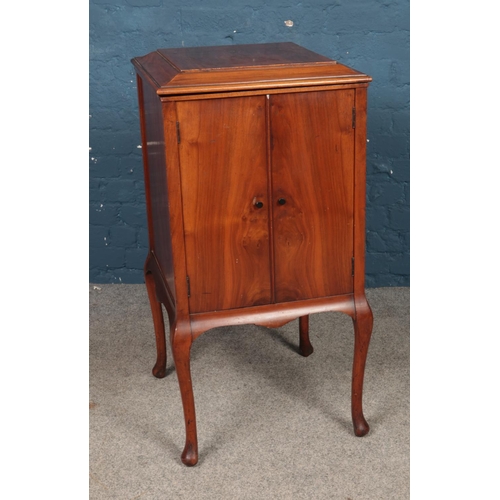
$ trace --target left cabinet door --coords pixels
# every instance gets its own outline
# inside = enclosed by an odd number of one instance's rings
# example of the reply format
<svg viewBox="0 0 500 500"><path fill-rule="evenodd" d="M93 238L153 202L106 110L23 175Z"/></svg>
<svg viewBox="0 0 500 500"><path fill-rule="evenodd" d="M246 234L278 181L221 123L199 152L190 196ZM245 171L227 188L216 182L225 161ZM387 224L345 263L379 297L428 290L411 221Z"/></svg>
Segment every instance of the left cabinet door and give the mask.
<svg viewBox="0 0 500 500"><path fill-rule="evenodd" d="M194 100L176 102L179 137L179 152L187 270L190 292L189 305L191 313L229 309L271 303L271 295L267 155L265 96L251 96Z"/></svg>

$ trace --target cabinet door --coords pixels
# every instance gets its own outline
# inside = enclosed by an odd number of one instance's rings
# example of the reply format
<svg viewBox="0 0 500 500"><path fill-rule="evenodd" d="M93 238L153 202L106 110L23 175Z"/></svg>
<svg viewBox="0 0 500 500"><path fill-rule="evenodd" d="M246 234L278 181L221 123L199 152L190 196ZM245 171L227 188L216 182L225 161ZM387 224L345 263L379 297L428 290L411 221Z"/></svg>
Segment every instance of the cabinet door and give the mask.
<svg viewBox="0 0 500 500"><path fill-rule="evenodd" d="M352 118L354 99L354 90L310 92L272 95L270 99L272 185L275 277L275 298L277 302L305 299L349 293L353 291L352 265L353 249L353 196L354 134Z"/></svg>
<svg viewBox="0 0 500 500"><path fill-rule="evenodd" d="M227 309L271 303L269 222L265 96L248 97L186 101L177 103L180 141L179 146L186 256L190 293L189 305L192 313Z"/></svg>

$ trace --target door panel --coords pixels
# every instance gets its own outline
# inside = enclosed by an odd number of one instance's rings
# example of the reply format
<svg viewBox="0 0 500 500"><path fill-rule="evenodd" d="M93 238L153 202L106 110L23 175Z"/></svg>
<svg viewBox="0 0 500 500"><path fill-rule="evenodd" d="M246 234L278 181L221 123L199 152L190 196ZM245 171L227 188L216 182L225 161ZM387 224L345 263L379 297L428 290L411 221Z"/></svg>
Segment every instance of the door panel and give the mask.
<svg viewBox="0 0 500 500"><path fill-rule="evenodd" d="M309 92L272 95L270 101L273 220L275 263L275 302L299 300L353 292L352 264L353 250L353 187L354 131L352 127L352 111L354 104L354 90L340 90L334 91Z"/></svg>
<svg viewBox="0 0 500 500"><path fill-rule="evenodd" d="M179 151L180 161L187 268L190 282L190 312L203 312L271 303L268 188L266 138L265 96L247 97L178 102L177 109L180 137Z"/></svg>

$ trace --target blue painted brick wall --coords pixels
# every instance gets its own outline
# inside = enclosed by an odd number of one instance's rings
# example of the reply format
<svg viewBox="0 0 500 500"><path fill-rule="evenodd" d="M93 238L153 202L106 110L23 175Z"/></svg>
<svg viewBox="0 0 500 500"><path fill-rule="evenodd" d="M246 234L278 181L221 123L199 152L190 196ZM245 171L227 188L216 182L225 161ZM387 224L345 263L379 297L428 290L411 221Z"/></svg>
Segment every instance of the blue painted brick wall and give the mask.
<svg viewBox="0 0 500 500"><path fill-rule="evenodd" d="M374 79L369 89L367 183L367 287L409 285L409 24L409 0L321 0L298 2L278 0L191 0L90 0L90 281L97 283L143 283L142 267L147 251L147 234L136 82L130 59L163 47L214 45L291 41L371 75ZM293 20L292 28L284 24L285 20Z"/></svg>

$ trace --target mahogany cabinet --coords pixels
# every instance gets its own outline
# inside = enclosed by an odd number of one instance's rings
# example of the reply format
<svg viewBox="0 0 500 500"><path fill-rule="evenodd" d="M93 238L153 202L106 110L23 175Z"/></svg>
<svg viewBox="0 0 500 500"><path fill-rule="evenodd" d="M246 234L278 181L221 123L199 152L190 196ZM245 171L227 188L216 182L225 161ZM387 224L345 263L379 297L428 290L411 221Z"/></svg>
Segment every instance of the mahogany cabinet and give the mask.
<svg viewBox="0 0 500 500"><path fill-rule="evenodd" d="M366 117L367 88L371 77L291 43L168 49L162 49L132 60L137 72L150 249L145 265L145 279L154 321L158 357L152 373L159 378L166 376L166 342L161 303L168 312L172 352L180 386L186 424L186 443L181 459L187 465L197 464L198 456L195 411L190 371L190 349L193 341L204 332L218 326L250 323L275 328L299 317L299 352L306 357L313 351L308 334L308 314L338 310L352 316L355 336L352 388L352 416L355 434L362 437L370 430L362 412L362 389L365 363L372 327L372 314L364 292Z"/></svg>

